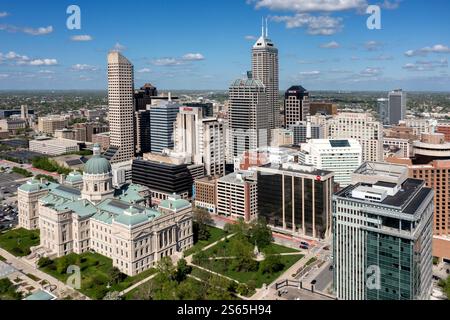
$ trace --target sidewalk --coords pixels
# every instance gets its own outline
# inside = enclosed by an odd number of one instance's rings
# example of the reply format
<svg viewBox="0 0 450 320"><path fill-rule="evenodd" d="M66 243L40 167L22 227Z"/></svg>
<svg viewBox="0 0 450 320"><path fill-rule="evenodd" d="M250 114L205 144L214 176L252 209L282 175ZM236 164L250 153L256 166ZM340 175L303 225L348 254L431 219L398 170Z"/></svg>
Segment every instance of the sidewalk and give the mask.
<svg viewBox="0 0 450 320"><path fill-rule="evenodd" d="M56 288L52 293L56 295L60 298L63 293L70 293L74 292L82 299L86 300L90 300L90 298L77 291L76 290L55 278L37 269L26 261L24 258L19 258L14 256L4 249L0 248L0 255L4 257L7 261L5 262L7 263L26 276L26 275L31 274L42 280L46 280L51 286L55 286ZM43 287L40 283L38 287L42 288Z"/></svg>

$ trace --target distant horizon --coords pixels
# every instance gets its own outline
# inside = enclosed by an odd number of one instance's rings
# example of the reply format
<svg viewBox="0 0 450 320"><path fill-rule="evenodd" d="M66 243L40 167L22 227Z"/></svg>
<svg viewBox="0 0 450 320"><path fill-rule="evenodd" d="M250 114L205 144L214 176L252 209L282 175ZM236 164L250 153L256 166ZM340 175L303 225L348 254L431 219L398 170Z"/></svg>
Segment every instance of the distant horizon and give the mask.
<svg viewBox="0 0 450 320"><path fill-rule="evenodd" d="M69 29L66 24L69 17L66 11L71 2L43 0L25 4L10 0L4 0L0 5L0 89L31 88L35 90L105 90L107 86L107 54L112 49L120 51L134 64L136 83L150 82L161 88L184 88L175 90L224 90L236 79L242 78L251 67L251 49L261 33L261 18L268 17L269 36L279 51L280 88L287 88L294 84L299 84L311 91L378 91L389 91L393 88L403 88L411 92L450 92L449 58L450 54L450 41L448 16L450 1L389 0L374 2L379 4L382 13L380 29L368 29L367 0L341 1L329 0L307 6L303 0L282 1L250 0L182 1L154 0L151 5L153 12L164 13L152 15L151 19L138 19L133 13L146 9L149 5L142 0L118 1L109 2L107 7L102 1L77 0L80 9L81 29Z"/></svg>
<svg viewBox="0 0 450 320"><path fill-rule="evenodd" d="M322 92L345 93L381 93L385 92L388 93L392 91L397 89L401 89L407 93L433 93L437 94L439 93L450 94L450 90L448 91L440 91L424 90L426 91L409 90L401 88L394 88L386 90L371 90L365 89L358 90L336 89L312 89L312 90L305 88L310 92ZM107 93L107 89L42 89L0 89L0 93L17 92L78 92L103 92ZM228 92L229 89L170 89L158 88L158 92L178 92L176 91L185 92ZM284 93L287 89L285 90L280 90L280 93ZM135 90L139 89L141 87L135 87Z"/></svg>

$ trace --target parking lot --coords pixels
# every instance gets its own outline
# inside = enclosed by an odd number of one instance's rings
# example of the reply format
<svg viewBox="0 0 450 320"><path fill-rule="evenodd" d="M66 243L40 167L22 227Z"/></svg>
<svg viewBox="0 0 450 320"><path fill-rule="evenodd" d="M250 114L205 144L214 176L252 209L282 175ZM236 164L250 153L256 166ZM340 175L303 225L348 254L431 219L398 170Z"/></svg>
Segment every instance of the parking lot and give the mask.
<svg viewBox="0 0 450 320"><path fill-rule="evenodd" d="M8 229L14 227L18 224L17 194L17 190L19 186L23 184L27 180L23 176L13 173L0 173L0 201L1 199L0 208L0 230Z"/></svg>
<svg viewBox="0 0 450 320"><path fill-rule="evenodd" d="M17 192L17 188L24 183L25 178L23 176L13 173L0 173L0 195L1 197L3 193L5 195L3 196L11 195L15 194Z"/></svg>

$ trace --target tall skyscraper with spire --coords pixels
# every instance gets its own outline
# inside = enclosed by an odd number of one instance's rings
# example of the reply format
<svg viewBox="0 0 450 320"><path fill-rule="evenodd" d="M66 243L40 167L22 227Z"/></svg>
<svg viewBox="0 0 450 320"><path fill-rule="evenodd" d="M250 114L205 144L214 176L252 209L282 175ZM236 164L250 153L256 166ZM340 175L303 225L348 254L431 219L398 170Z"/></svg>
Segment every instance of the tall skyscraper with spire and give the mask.
<svg viewBox="0 0 450 320"><path fill-rule="evenodd" d="M111 51L108 56L108 90L109 112L110 136L110 147L104 155L111 163L116 163L131 160L134 156L133 107L134 79L134 67L122 54L117 51Z"/></svg>
<svg viewBox="0 0 450 320"><path fill-rule="evenodd" d="M262 25L262 34L253 47L252 52L252 75L255 80L260 80L266 88L269 110L270 108L269 121L269 125L271 129L280 128L280 122L279 91L279 66L278 49L275 47L273 42L269 38L267 20L266 18L266 26Z"/></svg>

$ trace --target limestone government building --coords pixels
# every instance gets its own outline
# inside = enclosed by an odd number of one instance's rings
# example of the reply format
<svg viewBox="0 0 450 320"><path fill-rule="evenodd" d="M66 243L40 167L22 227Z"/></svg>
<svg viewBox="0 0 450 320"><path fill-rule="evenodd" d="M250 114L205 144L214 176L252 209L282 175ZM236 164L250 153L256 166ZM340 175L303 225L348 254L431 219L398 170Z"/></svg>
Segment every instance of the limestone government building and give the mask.
<svg viewBox="0 0 450 320"><path fill-rule="evenodd" d="M94 145L94 155L85 165L83 174L76 172L72 173L60 184L43 181L31 180L18 188L19 226L29 230L40 229L40 246L34 250L51 258L64 256L71 253L79 254L93 251L113 259L113 265L129 276L133 276L154 266L162 257L175 255L193 246L192 207L189 202L173 195L160 203L157 209L151 208L150 190L144 186L132 184L115 190L112 184L112 171L110 163L100 155L100 145Z"/></svg>

